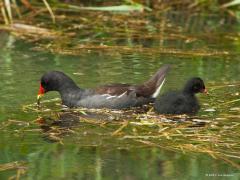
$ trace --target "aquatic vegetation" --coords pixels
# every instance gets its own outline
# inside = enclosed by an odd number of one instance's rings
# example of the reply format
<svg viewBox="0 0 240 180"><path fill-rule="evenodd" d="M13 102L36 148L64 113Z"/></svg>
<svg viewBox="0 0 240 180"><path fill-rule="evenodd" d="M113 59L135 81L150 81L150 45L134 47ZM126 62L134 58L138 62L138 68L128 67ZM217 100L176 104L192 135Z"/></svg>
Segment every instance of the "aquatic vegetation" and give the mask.
<svg viewBox="0 0 240 180"><path fill-rule="evenodd" d="M63 112L50 111L44 108L40 112L35 103L31 105L25 106L25 110L29 112L34 109L40 113L38 119L28 123L21 121L7 121L0 126L7 130L12 126L18 125L14 132L15 136L23 136L28 132L40 134L45 141L55 143L51 148L44 146L30 156L26 165L27 169L24 169L26 175L29 176L37 171L34 167L40 156L42 161L49 161L50 156L56 157L60 149L69 149L71 143L75 144L73 153L79 151L76 149L91 148L106 148L110 151L114 149L151 148L163 149L170 152L188 154L206 154L214 159L222 161L237 169L240 169L239 163L239 150L240 150L238 133L240 122L232 120L231 123L227 123L227 119L232 115L218 116L213 118L209 117L204 118L194 117L189 117L184 115L178 116L161 116L154 114L148 106L149 111L144 113L142 109L133 109L125 112L119 111L88 109L58 110ZM45 102L45 105L55 102L57 100ZM40 171L46 171L44 167L41 167ZM65 159L70 157L66 155ZM76 161L67 161L71 163Z"/></svg>
<svg viewBox="0 0 240 180"><path fill-rule="evenodd" d="M23 10L31 10L34 14L43 13L46 9L52 19L52 23L56 23L56 18L55 11L74 11L72 12L80 11L97 11L118 12L122 13L152 11L152 6L154 11L159 9L164 10L169 10L173 9L176 10L199 11L215 12L218 11L225 11L232 15L238 12L238 9L235 10L230 8L240 5L240 0L230 0L224 4L218 1L204 0L205 1L200 0L190 1L184 0L186 1L170 1L172 2L164 1L152 1L150 2L146 0L142 0L140 4L131 0L117 1L117 5L107 5L103 3L103 6L81 6L77 5L76 6L77 2L73 3L69 2L63 3L60 1L52 1L44 0L40 3L37 1L21 0L23 1L18 2L14 0L13 1L7 0L3 0L0 2L1 14L6 25L12 24L15 20L15 16L22 19L24 15Z"/></svg>
<svg viewBox="0 0 240 180"><path fill-rule="evenodd" d="M21 179L19 178L25 174L27 169L26 164L25 162L20 162L16 161L14 162L7 163L3 164L0 164L0 172L5 171L11 170L15 170L16 168L16 175L14 175L8 178L13 179Z"/></svg>
<svg viewBox="0 0 240 180"><path fill-rule="evenodd" d="M91 4L79 4L74 1L68 5L75 5L73 8L47 0L48 4L52 11L52 17L43 1L25 1L25 4L17 5L19 12L12 3L12 23L9 19L8 10L4 7L2 11L0 31L1 94L0 123L1 138L0 145L0 179L14 178L39 179L102 179L118 177L125 179L152 179L162 177L166 179L177 179L180 175L185 179L201 177L208 173L226 173L238 179L240 151L239 138L239 114L240 110L239 77L239 26L235 16L238 11L238 6L223 7L216 1L165 1L167 4L159 4L154 1L138 1L142 6L137 7L124 1L117 1L113 3L109 1L101 2L97 5ZM179 88L183 80L193 75L197 75L204 78L210 93L209 97L200 96L201 102L201 112L196 116L164 116L154 113L151 106L145 106L141 109L131 109L127 111L117 111L89 109L63 109L59 98L42 101L41 109L37 107L35 101L40 75L46 71L54 69L61 70L71 75L76 82L90 88L97 84L116 82L137 83L151 76L158 67L166 63L172 64L174 69L169 76L164 91L170 88ZM50 98L60 97L56 94L48 94ZM4 16L9 25L4 25ZM1 1L1 9L3 4L8 1ZM183 8L183 14L177 13ZM53 25L53 16L57 22ZM150 7L152 11L146 10L146 7Z"/></svg>
<svg viewBox="0 0 240 180"><path fill-rule="evenodd" d="M40 109L37 107L36 103L24 106L23 110L27 112L37 111L41 118L32 123L39 123L45 138L50 141L57 142L63 145L70 139L65 140L65 136L70 134L73 142L77 141L82 147L92 147L93 145L97 147L106 146L117 146L117 148L129 148L141 145L148 147L162 148L169 151L177 152L181 152L185 154L193 153L198 153L207 154L215 159L219 159L236 168L240 169L238 162L240 157L239 130L240 123L238 121L239 116L233 112L239 112L239 108L233 109L227 115L220 112L227 107L230 103L238 103L230 99L221 104L204 105L203 111L210 113L209 107L213 107L218 112L217 115L193 116L180 115L176 116L166 116L154 114L152 106L146 106L143 108L134 108L126 111L103 109L66 109L50 110L46 107L53 103L57 108L59 104L59 99L48 100L43 101L44 106ZM211 85L209 89L210 93L210 97L214 98L217 92L222 89L232 87L239 87L239 84L228 84L223 86ZM93 143L84 139L90 137L92 138L100 136L104 143ZM84 138L79 142L79 137L85 134ZM116 143L116 145L111 144L112 138ZM216 100L211 101L216 102Z"/></svg>

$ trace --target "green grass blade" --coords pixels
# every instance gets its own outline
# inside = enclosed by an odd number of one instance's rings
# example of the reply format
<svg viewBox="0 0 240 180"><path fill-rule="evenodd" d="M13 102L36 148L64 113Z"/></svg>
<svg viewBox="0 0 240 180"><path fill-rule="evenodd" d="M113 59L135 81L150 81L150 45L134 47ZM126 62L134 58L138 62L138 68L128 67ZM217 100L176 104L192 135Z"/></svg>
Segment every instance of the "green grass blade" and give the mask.
<svg viewBox="0 0 240 180"><path fill-rule="evenodd" d="M141 12L145 9L146 10L151 11L151 9L140 4L136 4L132 5L126 5L112 6L96 7L83 7L72 5L65 5L63 6L71 9L80 10L85 10L100 11L104 11L121 12L128 12L137 11Z"/></svg>
<svg viewBox="0 0 240 180"><path fill-rule="evenodd" d="M57 22L55 20L55 16L48 2L46 1L48 0L43 0L43 1L51 16L53 23Z"/></svg>
<svg viewBox="0 0 240 180"><path fill-rule="evenodd" d="M6 8L9 20L10 23L12 23L12 17L11 4L10 0L6 0L4 1L5 5L5 9Z"/></svg>
<svg viewBox="0 0 240 180"><path fill-rule="evenodd" d="M234 0L230 2L223 5L223 7L228 7L240 5L240 0Z"/></svg>

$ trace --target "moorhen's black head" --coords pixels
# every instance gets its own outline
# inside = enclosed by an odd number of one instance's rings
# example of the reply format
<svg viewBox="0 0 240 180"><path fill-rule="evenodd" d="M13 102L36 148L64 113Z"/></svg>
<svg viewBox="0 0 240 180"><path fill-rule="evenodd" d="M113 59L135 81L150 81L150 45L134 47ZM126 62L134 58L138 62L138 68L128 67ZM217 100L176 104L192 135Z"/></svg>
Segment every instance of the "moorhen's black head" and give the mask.
<svg viewBox="0 0 240 180"><path fill-rule="evenodd" d="M45 73L41 78L41 85L44 90L45 93L49 91L59 91L63 88L66 88L68 86L75 85L75 84L71 78L66 75L62 72L56 71L52 71Z"/></svg>
<svg viewBox="0 0 240 180"><path fill-rule="evenodd" d="M202 79L198 77L193 77L195 78L190 78L192 79L188 80L184 87L184 90L183 91L187 93L193 94L201 92L202 93L207 93L207 89L205 87L204 83Z"/></svg>
<svg viewBox="0 0 240 180"><path fill-rule="evenodd" d="M37 99L38 99L38 104L42 95L43 97L43 94L49 91L61 91L65 90L69 88L77 87L73 80L62 72L56 71L52 71L45 73L41 78L40 86Z"/></svg>

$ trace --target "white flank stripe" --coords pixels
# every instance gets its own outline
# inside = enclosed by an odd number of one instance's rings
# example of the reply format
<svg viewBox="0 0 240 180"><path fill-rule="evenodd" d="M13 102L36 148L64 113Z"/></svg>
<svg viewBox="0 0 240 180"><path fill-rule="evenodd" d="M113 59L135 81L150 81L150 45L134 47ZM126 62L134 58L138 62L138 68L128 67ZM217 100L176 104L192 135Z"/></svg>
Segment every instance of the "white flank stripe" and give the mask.
<svg viewBox="0 0 240 180"><path fill-rule="evenodd" d="M100 96L107 97L111 95L108 94L104 94Z"/></svg>
<svg viewBox="0 0 240 180"><path fill-rule="evenodd" d="M121 98L123 96L128 92L126 90L125 92L118 96L117 98Z"/></svg>
<svg viewBox="0 0 240 180"><path fill-rule="evenodd" d="M165 81L165 78L163 81L159 86L152 96L152 98L156 98L159 94L162 87Z"/></svg>
<svg viewBox="0 0 240 180"><path fill-rule="evenodd" d="M126 90L125 92L119 95L120 96L113 95L113 96L109 94L104 94L100 96L106 97L106 99L116 98L114 97L120 98L126 94L127 92Z"/></svg>
<svg viewBox="0 0 240 180"><path fill-rule="evenodd" d="M113 96L109 94L103 94L102 96L106 97L106 99L110 99L115 97L117 96Z"/></svg>
<svg viewBox="0 0 240 180"><path fill-rule="evenodd" d="M115 97L117 96L111 96L111 95L105 99L110 99Z"/></svg>

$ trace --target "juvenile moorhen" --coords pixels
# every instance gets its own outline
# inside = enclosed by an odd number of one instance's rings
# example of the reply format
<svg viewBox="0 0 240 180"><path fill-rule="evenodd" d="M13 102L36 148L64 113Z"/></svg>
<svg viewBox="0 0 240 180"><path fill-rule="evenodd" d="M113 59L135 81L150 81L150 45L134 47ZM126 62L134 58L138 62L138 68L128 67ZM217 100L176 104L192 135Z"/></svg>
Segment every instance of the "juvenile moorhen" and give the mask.
<svg viewBox="0 0 240 180"><path fill-rule="evenodd" d="M63 104L69 107L76 107L97 108L101 108L120 109L132 107L139 106L153 102L156 97L157 97L164 82L166 74L169 70L170 65L166 65L161 68L147 81L140 85L118 84L114 84L106 85L99 87L95 89L83 89L78 87L72 79L62 72L56 71L51 71L46 73L41 77L41 81L38 96L38 104L40 104L40 99L43 94L52 91L57 91L60 93Z"/></svg>
<svg viewBox="0 0 240 180"><path fill-rule="evenodd" d="M195 95L197 93L207 93L204 83L202 79L198 77L194 77L187 81L187 82L182 90L180 91L173 92L169 92L160 96L160 98L155 100L155 102L154 107L157 112L161 114L187 114L191 115L195 114L199 111L200 107L199 103Z"/></svg>

